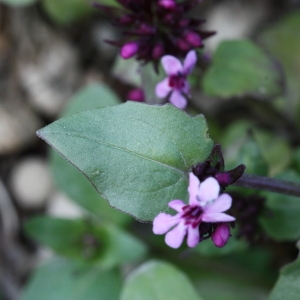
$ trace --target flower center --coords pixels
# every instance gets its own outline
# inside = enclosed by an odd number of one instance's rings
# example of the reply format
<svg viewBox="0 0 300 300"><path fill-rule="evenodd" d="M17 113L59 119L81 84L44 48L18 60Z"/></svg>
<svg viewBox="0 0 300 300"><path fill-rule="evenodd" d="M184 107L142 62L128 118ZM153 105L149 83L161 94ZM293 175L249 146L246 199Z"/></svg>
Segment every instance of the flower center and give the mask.
<svg viewBox="0 0 300 300"><path fill-rule="evenodd" d="M191 225L194 229L195 228L201 223L203 209L199 206L195 206L187 205L183 207L183 213L182 218L186 219L185 220L185 224L187 225Z"/></svg>
<svg viewBox="0 0 300 300"><path fill-rule="evenodd" d="M174 75L169 77L169 86L174 89L182 90L184 88L186 80L184 75L180 73L177 74L179 75Z"/></svg>

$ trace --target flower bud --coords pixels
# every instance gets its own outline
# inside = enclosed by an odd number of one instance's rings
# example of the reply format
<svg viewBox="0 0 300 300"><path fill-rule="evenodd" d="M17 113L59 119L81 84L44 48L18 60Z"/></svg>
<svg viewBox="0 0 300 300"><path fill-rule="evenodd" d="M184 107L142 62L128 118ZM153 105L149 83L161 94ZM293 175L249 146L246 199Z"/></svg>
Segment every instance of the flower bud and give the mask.
<svg viewBox="0 0 300 300"><path fill-rule="evenodd" d="M118 24L125 25L129 25L133 23L134 21L133 17L129 15L124 15L120 17L116 20L120 23Z"/></svg>
<svg viewBox="0 0 300 300"><path fill-rule="evenodd" d="M138 34L149 35L151 35L155 33L155 29L154 27L149 25L145 23L142 23L137 31Z"/></svg>
<svg viewBox="0 0 300 300"><path fill-rule="evenodd" d="M125 59L128 59L132 57L138 52L139 48L138 43L136 42L129 42L125 44L124 44L121 49L120 52L121 57Z"/></svg>
<svg viewBox="0 0 300 300"><path fill-rule="evenodd" d="M186 41L187 40L182 39L178 39L176 43L177 47L182 51L185 52L189 51L192 47L191 44Z"/></svg>
<svg viewBox="0 0 300 300"><path fill-rule="evenodd" d="M164 48L162 44L160 43L158 44L157 44L153 47L152 52L152 58L155 60L157 60L161 58L164 54Z"/></svg>
<svg viewBox="0 0 300 300"><path fill-rule="evenodd" d="M174 9L176 6L176 2L173 0L160 0L158 4L160 4L158 5L166 9Z"/></svg>
<svg viewBox="0 0 300 300"><path fill-rule="evenodd" d="M216 228L212 234L211 236L212 240L216 247L217 247L221 248L225 246L230 236L230 228L228 224L226 223L220 223Z"/></svg>
<svg viewBox="0 0 300 300"><path fill-rule="evenodd" d="M127 99L130 100L138 102L144 102L144 93L142 89L138 88L130 90L127 94Z"/></svg>
<svg viewBox="0 0 300 300"><path fill-rule="evenodd" d="M196 33L192 31L188 32L185 36L185 39L188 43L194 47L199 47L201 45L202 41L200 36Z"/></svg>

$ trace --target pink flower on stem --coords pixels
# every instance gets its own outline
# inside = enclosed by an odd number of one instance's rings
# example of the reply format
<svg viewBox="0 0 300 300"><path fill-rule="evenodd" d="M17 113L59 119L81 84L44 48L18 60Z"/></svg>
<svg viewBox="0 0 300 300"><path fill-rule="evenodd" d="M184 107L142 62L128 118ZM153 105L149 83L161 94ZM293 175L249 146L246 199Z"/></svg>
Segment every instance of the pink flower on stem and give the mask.
<svg viewBox="0 0 300 300"><path fill-rule="evenodd" d="M192 50L187 53L187 54L183 64L175 57L170 55L166 55L162 57L161 62L164 69L168 76L168 77L163 80L156 85L156 93L157 97L162 98L166 97L170 93L169 101L175 106L181 109L185 108L187 104L186 96L185 95L190 96L190 88L188 83L186 79L188 75L192 72L197 60L196 51Z"/></svg>
<svg viewBox="0 0 300 300"><path fill-rule="evenodd" d="M199 226L201 222L216 223L230 222L235 220L235 218L223 212L227 210L231 207L232 199L228 194L223 194L219 195L220 187L216 179L209 177L201 183L193 173L190 173L189 178L189 185L188 189L189 195L189 204L187 205L181 200L173 200L167 205L178 212L177 214L173 216L165 213L161 213L153 220L153 232L156 234L166 234L165 241L167 245L173 248L179 248L183 241L186 234L187 236L187 245L190 247L195 247L200 241L200 237ZM216 235L221 235L223 240L225 235L223 228L220 229ZM220 247L223 242L217 241L217 243Z"/></svg>

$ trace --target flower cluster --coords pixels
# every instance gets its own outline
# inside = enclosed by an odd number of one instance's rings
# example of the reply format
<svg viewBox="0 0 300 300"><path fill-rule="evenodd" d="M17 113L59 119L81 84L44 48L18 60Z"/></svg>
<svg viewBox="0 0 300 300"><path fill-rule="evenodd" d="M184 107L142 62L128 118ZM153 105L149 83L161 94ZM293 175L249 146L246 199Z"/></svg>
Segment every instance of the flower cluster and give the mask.
<svg viewBox="0 0 300 300"><path fill-rule="evenodd" d="M243 174L246 168L242 163L232 170L224 171L225 167L223 156L220 145L216 144L213 148L209 157L205 161L200 163L193 167L193 173L198 177L200 181L204 181L206 179L210 177L214 177L218 182L221 188L221 191L224 191L226 187L236 182Z"/></svg>
<svg viewBox="0 0 300 300"><path fill-rule="evenodd" d="M153 220L153 232L156 234L166 234L165 239L166 244L173 248L179 248L186 234L187 236L187 246L194 247L200 242L202 237L206 234L210 236L217 247L223 247L228 241L230 234L230 230L228 223L236 220L233 216L223 213L231 207L232 199L228 194L220 194L220 187L216 179L211 177L200 183L199 179L192 173L189 174L189 185L188 189L189 195L189 204L187 205L181 200L173 200L167 205L178 212L173 216L165 213L161 213ZM201 232L203 223L205 228L205 232Z"/></svg>
<svg viewBox="0 0 300 300"><path fill-rule="evenodd" d="M188 83L186 79L187 75L191 73L197 61L196 52L192 50L188 52L183 64L183 66L177 58L170 55L163 56L161 60L162 65L168 77L166 78L156 85L156 94L158 98L163 98L170 95L169 101L175 106L183 110L187 104L186 96L190 96L190 88Z"/></svg>
<svg viewBox="0 0 300 300"><path fill-rule="evenodd" d="M185 0L178 2L174 0L116 0L123 6L120 9L107 6L96 3L94 6L114 17L114 24L122 28L124 36L124 41L109 41L110 43L121 47L120 54L125 60L134 56L139 60L146 62L151 61L155 63L165 54L169 54L178 57L183 57L191 50L203 46L203 40L216 32L204 31L199 28L205 21L187 16L187 13L195 7L199 2L198 0Z"/></svg>

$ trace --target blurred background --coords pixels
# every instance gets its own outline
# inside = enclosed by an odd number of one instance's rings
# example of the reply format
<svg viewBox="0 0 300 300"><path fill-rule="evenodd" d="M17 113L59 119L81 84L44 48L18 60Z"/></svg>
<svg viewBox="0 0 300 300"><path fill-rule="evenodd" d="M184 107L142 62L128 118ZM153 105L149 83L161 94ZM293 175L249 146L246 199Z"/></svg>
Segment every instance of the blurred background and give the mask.
<svg viewBox="0 0 300 300"><path fill-rule="evenodd" d="M91 7L91 1L86 0L0 0L0 242L0 300L18 300L37 265L54 255L51 251L41 246L24 232L24 223L34 216L44 214L57 217L72 218L81 217L86 210L58 188L48 163L49 149L45 142L36 137L35 131L61 117L70 99L79 91L92 84L100 83L110 87L121 101L126 101L126 95L134 86L135 79L126 80L128 69L122 70L118 56L119 49L104 42L105 39L118 40L121 34L118 29L112 26L110 17ZM248 38L264 46L263 33L275 27L282 19L300 9L300 0L212 0L203 2L196 13L207 19L206 28L218 31L216 35L205 42L205 52L210 56L222 40ZM297 251L292 243L286 242L278 246L277 252L284 252L285 256L277 255L275 264L273 256L272 265L276 271L264 287L253 292L252 299L264 299L275 279L279 268L296 257ZM216 103L212 96L210 103L196 102L195 106L211 119L221 114L215 107ZM143 230L151 232L151 225L130 225L141 237ZM228 124L234 113L224 116L224 122ZM300 39L300 29L294 39ZM212 136L219 131L212 128ZM265 262L265 257L260 253L261 260ZM299 137L293 140L297 146ZM233 101L231 106L239 108ZM300 47L297 52L299 63ZM198 95L205 97L198 89ZM209 286L209 282L201 284ZM232 295L227 299L235 299ZM103 1L108 4L113 1ZM252 118L258 117L253 113Z"/></svg>

